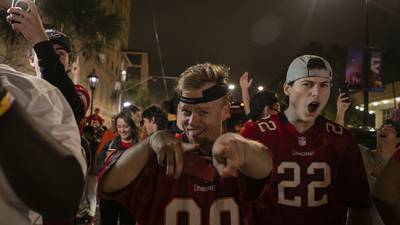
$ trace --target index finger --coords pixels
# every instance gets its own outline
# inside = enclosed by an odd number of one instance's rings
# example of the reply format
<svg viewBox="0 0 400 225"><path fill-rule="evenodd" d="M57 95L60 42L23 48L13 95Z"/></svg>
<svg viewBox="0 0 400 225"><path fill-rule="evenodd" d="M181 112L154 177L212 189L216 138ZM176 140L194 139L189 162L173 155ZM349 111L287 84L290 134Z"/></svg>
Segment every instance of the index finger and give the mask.
<svg viewBox="0 0 400 225"><path fill-rule="evenodd" d="M183 152L190 151L194 151L199 149L199 145L198 144L188 143L182 143L182 146L181 144Z"/></svg>

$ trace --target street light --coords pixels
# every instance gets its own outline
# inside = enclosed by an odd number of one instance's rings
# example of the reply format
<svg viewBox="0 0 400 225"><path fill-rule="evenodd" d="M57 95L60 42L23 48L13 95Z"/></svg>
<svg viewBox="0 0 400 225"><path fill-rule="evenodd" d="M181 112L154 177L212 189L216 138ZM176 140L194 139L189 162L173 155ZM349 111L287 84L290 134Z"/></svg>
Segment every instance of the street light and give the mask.
<svg viewBox="0 0 400 225"><path fill-rule="evenodd" d="M127 107L133 104L130 103L132 102L127 101L123 103L123 107Z"/></svg>
<svg viewBox="0 0 400 225"><path fill-rule="evenodd" d="M91 114L93 114L93 109L94 95L94 91L99 80L99 76L96 73L94 68L93 70L88 76L89 88L90 86L91 92L91 99L92 97L91 106Z"/></svg>
<svg viewBox="0 0 400 225"><path fill-rule="evenodd" d="M368 4L368 0L365 0L365 37L364 56L363 61L364 88L363 97L364 102L365 110L363 114L363 125L366 126L368 121L368 117L369 109L368 105L369 99L369 89L368 91L369 85L369 76L368 78L369 72L370 63L369 61L370 59L369 54L370 56L369 45L369 31Z"/></svg>

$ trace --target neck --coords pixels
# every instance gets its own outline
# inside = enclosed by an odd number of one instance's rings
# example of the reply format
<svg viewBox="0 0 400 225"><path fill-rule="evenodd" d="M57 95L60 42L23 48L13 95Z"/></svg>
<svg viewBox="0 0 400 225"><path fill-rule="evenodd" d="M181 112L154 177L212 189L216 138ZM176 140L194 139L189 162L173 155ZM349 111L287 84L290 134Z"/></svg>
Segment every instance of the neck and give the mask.
<svg viewBox="0 0 400 225"><path fill-rule="evenodd" d="M121 139L121 142L127 143L131 143L132 141L132 139L127 140L125 139Z"/></svg>
<svg viewBox="0 0 400 225"><path fill-rule="evenodd" d="M299 133L302 133L310 128L314 125L315 121L316 120L309 121L305 121L303 120L297 115L296 110L291 107L288 108L288 109L284 111L284 113L288 120L296 129Z"/></svg>

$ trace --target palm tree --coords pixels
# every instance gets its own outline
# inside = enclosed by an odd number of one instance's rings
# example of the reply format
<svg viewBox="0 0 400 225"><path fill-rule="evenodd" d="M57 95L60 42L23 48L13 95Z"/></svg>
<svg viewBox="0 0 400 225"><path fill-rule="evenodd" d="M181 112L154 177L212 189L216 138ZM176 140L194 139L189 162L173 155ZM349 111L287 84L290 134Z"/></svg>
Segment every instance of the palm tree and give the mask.
<svg viewBox="0 0 400 225"><path fill-rule="evenodd" d="M46 23L45 27L53 28L68 34L76 46L74 46L76 53L82 53L85 59L93 58L98 62L100 61L100 55L110 49L118 42L122 29L123 19L117 14L109 13L102 5L102 1L96 0L42 0L37 3L43 19ZM7 14L4 6L0 10L0 39L7 46L14 46L25 40L20 35L15 33L7 22L5 18Z"/></svg>

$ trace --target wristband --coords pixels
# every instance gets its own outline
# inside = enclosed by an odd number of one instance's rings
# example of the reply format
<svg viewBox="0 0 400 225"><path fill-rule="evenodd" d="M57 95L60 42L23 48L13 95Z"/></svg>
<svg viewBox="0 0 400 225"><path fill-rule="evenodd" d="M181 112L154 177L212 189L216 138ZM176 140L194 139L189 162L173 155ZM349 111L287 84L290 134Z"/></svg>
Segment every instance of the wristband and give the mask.
<svg viewBox="0 0 400 225"><path fill-rule="evenodd" d="M9 110L11 106L14 101L14 98L8 91L5 96L1 99L0 100L0 116L1 116Z"/></svg>

